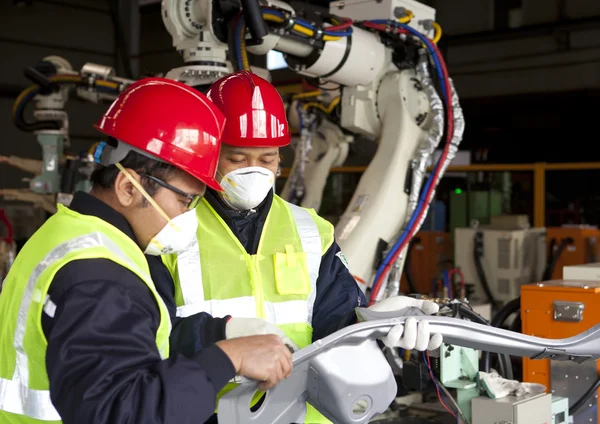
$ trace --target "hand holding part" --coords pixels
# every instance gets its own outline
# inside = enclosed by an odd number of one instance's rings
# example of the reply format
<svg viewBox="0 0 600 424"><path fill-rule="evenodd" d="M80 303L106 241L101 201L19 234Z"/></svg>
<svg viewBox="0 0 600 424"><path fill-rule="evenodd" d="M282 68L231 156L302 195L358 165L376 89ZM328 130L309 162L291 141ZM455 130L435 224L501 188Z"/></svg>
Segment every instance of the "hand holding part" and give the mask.
<svg viewBox="0 0 600 424"><path fill-rule="evenodd" d="M229 339L240 337L271 334L279 336L284 344L293 352L299 350L299 347L288 337L282 329L261 318L239 318L233 317L226 323L226 338Z"/></svg>
<svg viewBox="0 0 600 424"><path fill-rule="evenodd" d="M412 350L414 349L419 351L430 350L435 350L441 346L443 339L442 334L435 334L431 335L428 322L424 321L418 321L413 317L406 319L405 323L394 326L382 340L386 347L397 347ZM378 312L386 312L399 311L409 308L418 308L425 314L430 315L438 312L439 306L435 303L430 301L402 296L395 296L383 300L368 308L368 310Z"/></svg>
<svg viewBox="0 0 600 424"><path fill-rule="evenodd" d="M259 389L263 391L270 389L280 382L281 380L290 376L293 367L292 354L289 349L281 340L278 336L270 334L271 335L264 335L234 338L217 342L216 345L224 351L232 362L236 370L237 374L260 382Z"/></svg>

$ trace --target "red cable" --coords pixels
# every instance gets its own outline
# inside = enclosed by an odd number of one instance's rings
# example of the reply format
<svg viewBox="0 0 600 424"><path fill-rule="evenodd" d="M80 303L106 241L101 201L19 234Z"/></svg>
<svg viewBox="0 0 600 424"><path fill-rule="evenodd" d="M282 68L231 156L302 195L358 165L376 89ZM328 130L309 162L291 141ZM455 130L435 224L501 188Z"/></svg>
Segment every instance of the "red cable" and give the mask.
<svg viewBox="0 0 600 424"><path fill-rule="evenodd" d="M4 209L0 209L0 222L4 223L7 229L7 236L3 238L8 244L12 244L13 242L13 228L8 217L5 212Z"/></svg>
<svg viewBox="0 0 600 424"><path fill-rule="evenodd" d="M459 275L459 276L461 280L461 288L464 288L465 286L465 281L464 276L461 270L457 268L454 268L449 271L449 276L451 277L455 274Z"/></svg>
<svg viewBox="0 0 600 424"><path fill-rule="evenodd" d="M349 28L353 25L353 21L351 19L345 18L341 18L343 19L343 23L333 26L323 27L328 31L340 31L345 30Z"/></svg>
<svg viewBox="0 0 600 424"><path fill-rule="evenodd" d="M457 416L443 401L441 395L440 390L437 384L435 384L436 380L433 374L433 372L431 366L429 352L427 351L426 353L428 369L429 369L430 376L435 385L437 394L439 401L444 408L455 418L457 418Z"/></svg>
<svg viewBox="0 0 600 424"><path fill-rule="evenodd" d="M435 43L431 42L434 52L438 58L446 90L447 122L447 130L446 145L440 158L440 162L445 161L449 153L449 149L451 145L451 141L453 137L454 123L453 121L454 117L452 105L452 93L445 62ZM392 265L396 260L407 244L412 239L418 224L427 211L428 207L423 207L415 222L414 226L409 233L394 255L391 261L386 264L378 280L374 284L371 297L369 302L370 306L374 304L385 276L387 275ZM428 206L432 199L434 191L439 181L440 175L434 175L435 180L432 183L426 195L426 200L425 204Z"/></svg>

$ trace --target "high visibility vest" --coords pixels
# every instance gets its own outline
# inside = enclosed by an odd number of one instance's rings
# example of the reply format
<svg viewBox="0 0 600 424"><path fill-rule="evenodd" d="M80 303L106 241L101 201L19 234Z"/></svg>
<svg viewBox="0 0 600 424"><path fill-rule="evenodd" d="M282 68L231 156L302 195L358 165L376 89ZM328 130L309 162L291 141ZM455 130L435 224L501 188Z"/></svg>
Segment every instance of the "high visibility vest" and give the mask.
<svg viewBox="0 0 600 424"><path fill-rule="evenodd" d="M157 292L151 279L147 261L143 253L133 240L113 226L98 218L77 213L59 204L58 210L30 239L17 257L6 278L0 297L0 423L61 423L61 418L51 402L45 358L47 345L41 323L43 311L53 317L56 307L47 294L55 274L69 262L82 259L103 258L113 261L135 273L148 287L154 295L159 306L161 318L156 337L156 343L162 359L166 359L169 354L169 339L171 324L168 309Z"/></svg>
<svg viewBox="0 0 600 424"><path fill-rule="evenodd" d="M175 296L178 316L185 317L201 312L207 312L216 317L230 315L234 317L260 317L280 327L293 342L301 348L312 343L312 322L313 308L316 296L316 285L322 256L333 243L333 226L311 210L299 207L275 196L266 219L256 254L250 255L220 216L204 198L197 208L199 223L196 246L181 254L162 257L175 280ZM326 423L330 422L308 404L305 423ZM231 382L219 393L219 397L236 387L236 383Z"/></svg>

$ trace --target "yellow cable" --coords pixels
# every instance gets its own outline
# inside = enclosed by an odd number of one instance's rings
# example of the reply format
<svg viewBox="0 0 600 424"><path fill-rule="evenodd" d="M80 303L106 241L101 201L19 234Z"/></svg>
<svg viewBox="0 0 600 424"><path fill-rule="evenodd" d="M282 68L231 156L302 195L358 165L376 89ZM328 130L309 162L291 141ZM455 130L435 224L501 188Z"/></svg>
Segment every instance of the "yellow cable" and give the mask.
<svg viewBox="0 0 600 424"><path fill-rule="evenodd" d="M432 25L435 31L433 42L437 44L440 39L441 39L442 33L442 29L440 25L438 23L434 22L433 21Z"/></svg>
<svg viewBox="0 0 600 424"><path fill-rule="evenodd" d="M17 107L23 99L27 96L33 91L40 88L38 84L33 84L28 87L19 94L13 105L13 110L12 108L13 117L16 112ZM81 77L74 75L57 75L47 78L51 82L71 82L75 83L81 81Z"/></svg>
<svg viewBox="0 0 600 424"><path fill-rule="evenodd" d="M414 17L414 13L412 11L405 9L404 12L404 16L398 19L399 22L405 24L409 23Z"/></svg>
<svg viewBox="0 0 600 424"><path fill-rule="evenodd" d="M292 96L292 99L300 99L312 97L315 97L321 94L321 90L314 90L316 91L312 91L303 93L299 93L295 95Z"/></svg>
<svg viewBox="0 0 600 424"><path fill-rule="evenodd" d="M302 107L305 111L306 110L311 107L314 107L328 114L332 113L335 108L339 103L341 98L337 97L327 106L324 106L323 104L316 102L309 102L303 105Z"/></svg>
<svg viewBox="0 0 600 424"><path fill-rule="evenodd" d="M94 155L96 149L100 142L97 142L93 144L92 145L88 151L88 155Z"/></svg>
<svg viewBox="0 0 600 424"><path fill-rule="evenodd" d="M310 37L314 37L314 31L297 24L294 25L292 29L297 32ZM264 13L263 18L268 21L279 23L283 23L284 21L283 19L275 15ZM324 35L323 38L324 41L336 41L342 38L338 36Z"/></svg>
<svg viewBox="0 0 600 424"><path fill-rule="evenodd" d="M246 30L245 32L246 28L247 27L243 26L241 31L240 38L240 46L241 56L242 66L243 70L250 70L248 55L246 48L245 36Z"/></svg>
<svg viewBox="0 0 600 424"><path fill-rule="evenodd" d="M331 113L340 102L340 97L336 97L329 105L327 108L328 112L326 113Z"/></svg>
<svg viewBox="0 0 600 424"><path fill-rule="evenodd" d="M120 84L104 80L97 80L95 84L98 86L100 86L114 89L118 89L119 85Z"/></svg>

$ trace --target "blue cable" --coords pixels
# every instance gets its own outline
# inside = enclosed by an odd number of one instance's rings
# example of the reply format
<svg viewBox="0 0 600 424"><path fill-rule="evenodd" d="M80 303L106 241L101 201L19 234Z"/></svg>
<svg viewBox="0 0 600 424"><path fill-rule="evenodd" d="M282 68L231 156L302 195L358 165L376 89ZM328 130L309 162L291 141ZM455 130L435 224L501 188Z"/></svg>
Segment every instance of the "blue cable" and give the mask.
<svg viewBox="0 0 600 424"><path fill-rule="evenodd" d="M407 228L393 247L388 254L378 269L374 281L375 283L379 278L383 271L383 270L395 253L405 240L410 230L414 225L418 216L419 216L425 202L427 193L428 192L441 164L442 155L436 164L423 190L417 206L407 226Z"/></svg>
<svg viewBox="0 0 600 424"><path fill-rule="evenodd" d="M381 24L388 25L397 26L408 31L412 34L419 38L428 48L434 61L437 74L440 81L444 81L444 78L439 60L431 44L431 40L413 28L405 24L388 20L383 20L374 20L368 21L377 24ZM441 88L444 99L448 101L445 85L441 83Z"/></svg>
<svg viewBox="0 0 600 424"><path fill-rule="evenodd" d="M440 388L436 378L433 375L433 371L429 365L429 361L427 359L426 353L424 350L422 353L423 358L428 369L431 375L432 379L433 382L441 396L446 398L447 400L447 397L443 390ZM456 412L449 406L446 407L455 414L455 418L457 419L457 424L461 424L458 412Z"/></svg>
<svg viewBox="0 0 600 424"><path fill-rule="evenodd" d="M241 71L244 69L242 61L241 48L241 34L242 28L244 24L244 20L243 16L240 16L239 20L236 26L235 35L235 41L234 41L236 61L238 62L238 67Z"/></svg>
<svg viewBox="0 0 600 424"><path fill-rule="evenodd" d="M343 37L348 36L352 34L352 26L342 31L330 31L323 27L323 33L326 35L335 36L339 36ZM312 31L315 31L315 27L306 21L300 18L294 18L294 23L295 23L303 27ZM285 15L281 12L277 10L265 8L262 8L262 12L267 14L271 14L276 16L282 19L285 19Z"/></svg>
<svg viewBox="0 0 600 424"><path fill-rule="evenodd" d="M420 214L426 200L426 195L433 181L436 176L442 161L441 155L428 179L419 199L419 202L405 230L399 239L394 245L379 267L373 280L373 284L378 281L384 269L399 248L404 242L409 233L410 229L414 226L416 219ZM377 24L383 24L387 25L391 23L409 31L417 36L420 40L424 42L430 51L432 57L436 66L436 71L440 79L443 83L444 79L439 60L428 38L412 28L406 25L386 20L372 20L371 22ZM445 88L445 84L441 84L443 99L448 100Z"/></svg>

